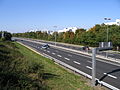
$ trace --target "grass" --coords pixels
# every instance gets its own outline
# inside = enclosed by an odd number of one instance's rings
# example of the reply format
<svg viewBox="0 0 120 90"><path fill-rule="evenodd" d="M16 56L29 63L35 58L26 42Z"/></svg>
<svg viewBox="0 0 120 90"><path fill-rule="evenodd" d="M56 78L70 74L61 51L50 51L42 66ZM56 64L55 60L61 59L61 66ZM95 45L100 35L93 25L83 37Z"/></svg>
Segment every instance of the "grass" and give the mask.
<svg viewBox="0 0 120 90"><path fill-rule="evenodd" d="M17 51L19 50L13 42L9 41L0 41L0 90L46 90L47 88L47 86L43 83L44 81L42 78L44 72L44 68L42 64L37 62L32 61L32 59L30 62L29 58L24 57L24 56L21 52Z"/></svg>
<svg viewBox="0 0 120 90"><path fill-rule="evenodd" d="M53 90L93 90L93 88L87 85L87 82L81 77L72 73L73 72L69 72L63 68L58 65L56 65L53 61L49 59L39 55L30 50L23 46L17 43L15 43L17 47L18 47L20 52L25 56L25 58L29 59L30 61L34 61L39 63L43 63L42 64L44 67L44 77L43 77L47 86L48 86L50 90L52 89Z"/></svg>

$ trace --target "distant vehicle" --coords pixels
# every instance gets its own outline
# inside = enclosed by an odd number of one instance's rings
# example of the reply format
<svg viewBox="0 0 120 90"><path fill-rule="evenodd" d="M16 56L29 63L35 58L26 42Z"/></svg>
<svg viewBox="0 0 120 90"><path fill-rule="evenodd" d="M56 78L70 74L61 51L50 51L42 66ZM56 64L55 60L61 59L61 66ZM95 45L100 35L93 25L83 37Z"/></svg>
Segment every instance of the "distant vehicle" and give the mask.
<svg viewBox="0 0 120 90"><path fill-rule="evenodd" d="M41 47L43 49L47 49L51 47L47 44L45 44Z"/></svg>
<svg viewBox="0 0 120 90"><path fill-rule="evenodd" d="M81 48L83 49L81 50L90 50L89 46L85 46Z"/></svg>

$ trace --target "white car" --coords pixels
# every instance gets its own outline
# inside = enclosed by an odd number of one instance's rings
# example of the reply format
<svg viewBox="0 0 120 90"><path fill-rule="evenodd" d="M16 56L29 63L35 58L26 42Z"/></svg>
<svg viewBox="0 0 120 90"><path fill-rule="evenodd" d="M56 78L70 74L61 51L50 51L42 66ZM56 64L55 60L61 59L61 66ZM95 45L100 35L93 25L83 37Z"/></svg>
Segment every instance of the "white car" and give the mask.
<svg viewBox="0 0 120 90"><path fill-rule="evenodd" d="M43 49L47 49L51 47L47 44L43 45L41 48Z"/></svg>

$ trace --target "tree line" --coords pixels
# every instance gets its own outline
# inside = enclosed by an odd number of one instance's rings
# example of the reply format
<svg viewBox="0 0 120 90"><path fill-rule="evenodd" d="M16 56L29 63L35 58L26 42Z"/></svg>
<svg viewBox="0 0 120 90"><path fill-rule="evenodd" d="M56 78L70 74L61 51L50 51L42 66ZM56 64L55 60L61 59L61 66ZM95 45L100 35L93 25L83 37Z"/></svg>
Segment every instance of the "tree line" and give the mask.
<svg viewBox="0 0 120 90"><path fill-rule="evenodd" d="M31 38L44 40L55 41L55 37L56 35L56 40L57 42L61 42L73 44L83 45L92 46L98 46L99 44L99 42L106 42L107 40L107 28L108 30L108 40L113 43L114 48L119 47L120 47L120 26L114 25L110 25L100 24L102 25L97 24L91 28L87 30L82 28L81 29L77 29L75 33L70 31L66 32L60 32L62 33L55 32L52 34L48 34L45 30L44 32L40 31L32 32L18 33L14 33L13 36L16 37L20 37Z"/></svg>
<svg viewBox="0 0 120 90"><path fill-rule="evenodd" d="M5 41L7 40L10 41L12 37L12 34L6 31L0 31L0 40Z"/></svg>

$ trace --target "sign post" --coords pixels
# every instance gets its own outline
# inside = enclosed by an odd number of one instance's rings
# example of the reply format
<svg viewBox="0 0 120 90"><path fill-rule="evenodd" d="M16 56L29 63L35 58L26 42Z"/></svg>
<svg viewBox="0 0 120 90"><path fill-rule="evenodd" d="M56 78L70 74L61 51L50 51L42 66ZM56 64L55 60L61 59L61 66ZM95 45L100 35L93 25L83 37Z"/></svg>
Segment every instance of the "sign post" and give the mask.
<svg viewBox="0 0 120 90"><path fill-rule="evenodd" d="M102 42L100 43L98 48L93 48L92 51L92 85L94 88L96 81L95 79L96 75L96 53L97 51L101 51L112 50L113 48L112 43L110 42Z"/></svg>

